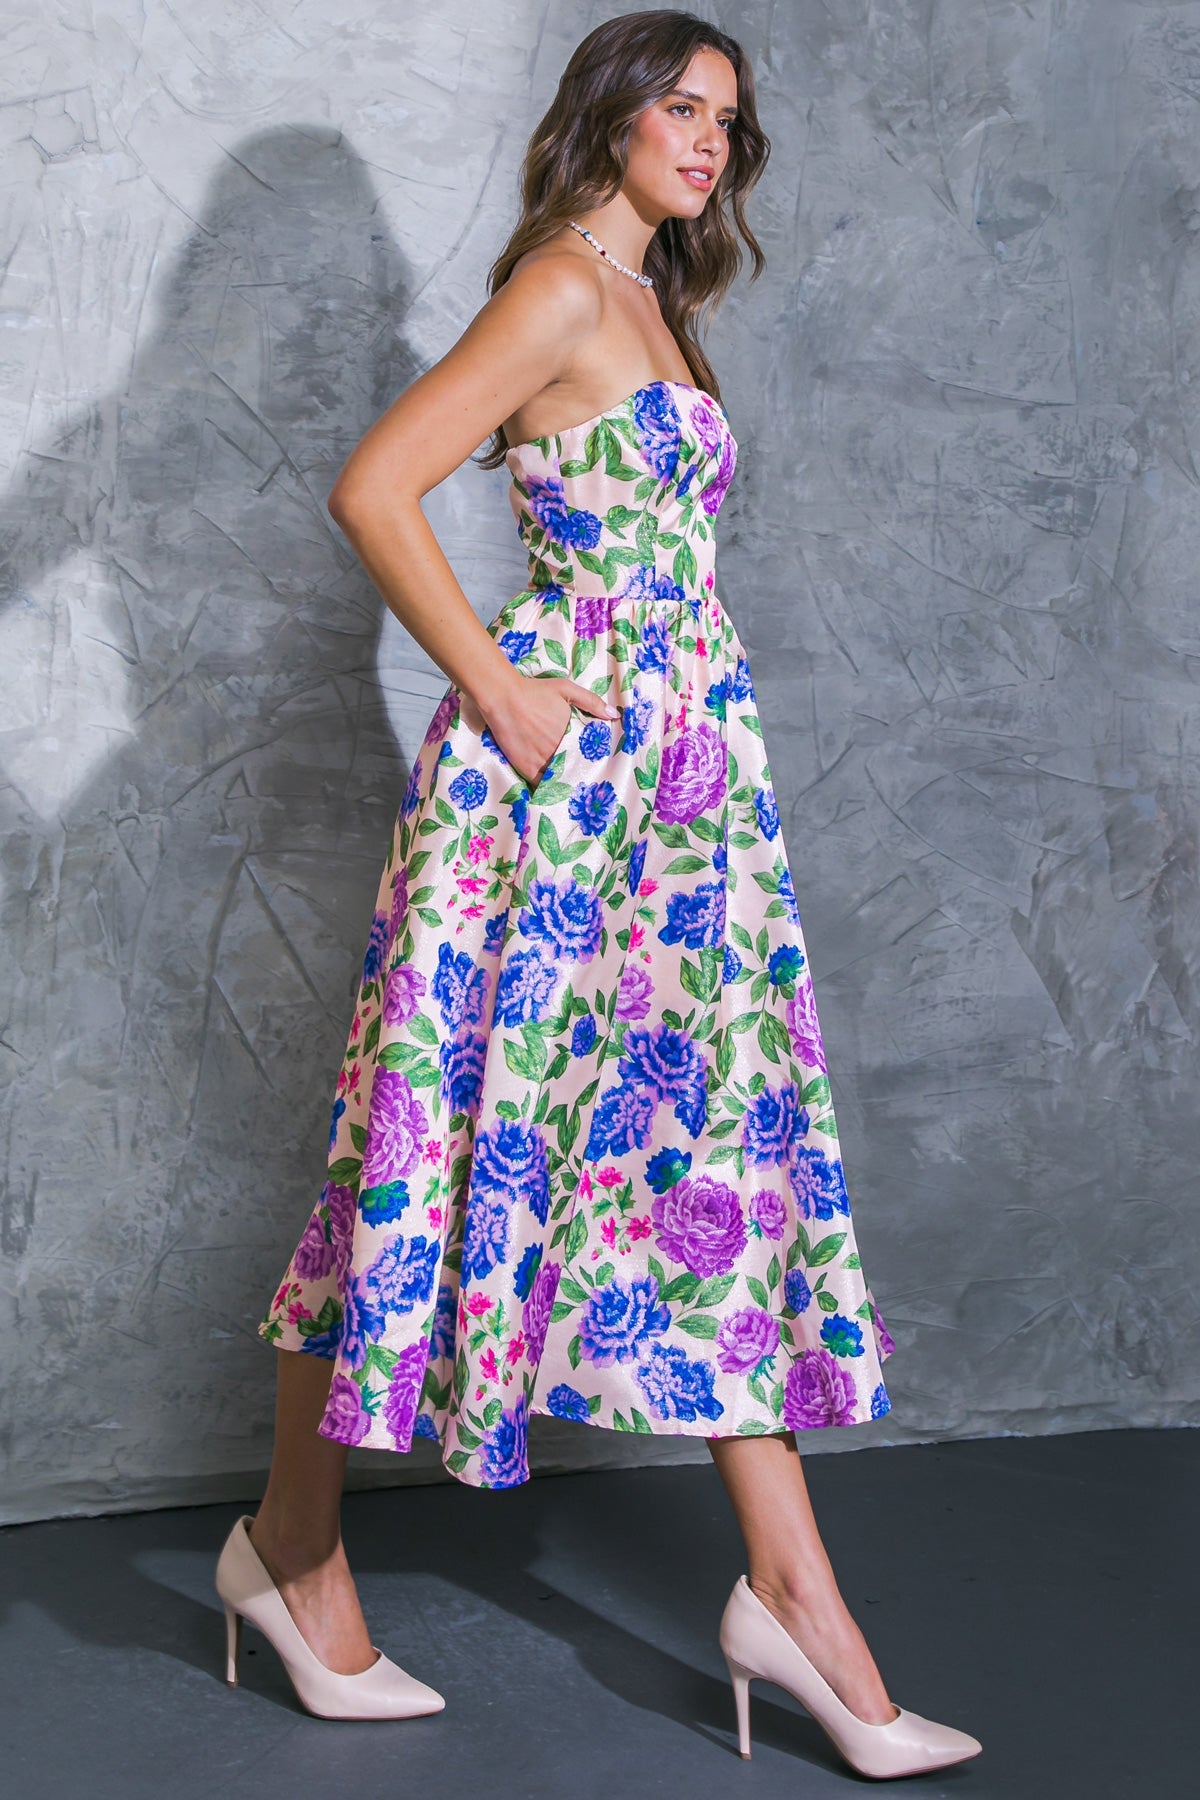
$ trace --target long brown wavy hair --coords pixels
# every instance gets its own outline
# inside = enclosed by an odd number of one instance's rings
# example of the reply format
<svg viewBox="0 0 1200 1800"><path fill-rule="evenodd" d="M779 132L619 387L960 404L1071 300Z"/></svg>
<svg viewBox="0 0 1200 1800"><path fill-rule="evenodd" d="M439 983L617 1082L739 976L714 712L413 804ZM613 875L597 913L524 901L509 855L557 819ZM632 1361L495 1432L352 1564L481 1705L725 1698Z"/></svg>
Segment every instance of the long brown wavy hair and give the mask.
<svg viewBox="0 0 1200 1800"><path fill-rule="evenodd" d="M739 233L753 256L752 281L765 269L765 257L745 217L745 199L765 168L771 144L758 123L753 72L740 45L720 29L688 12L660 10L622 15L598 25L575 49L562 75L554 99L531 136L521 170L521 218L489 271L488 294L494 297L522 256L558 233L569 220L611 200L623 185L629 132L636 115L677 86L694 54L712 48L728 59L736 71L738 116L730 128L731 146L727 163L705 209L696 217L665 217L647 248L642 269L653 278L663 318L679 344L696 384L721 402L717 378L698 340L697 324L707 325L742 265ZM500 466L509 444L502 426L493 433L486 451L473 459L486 470Z"/></svg>

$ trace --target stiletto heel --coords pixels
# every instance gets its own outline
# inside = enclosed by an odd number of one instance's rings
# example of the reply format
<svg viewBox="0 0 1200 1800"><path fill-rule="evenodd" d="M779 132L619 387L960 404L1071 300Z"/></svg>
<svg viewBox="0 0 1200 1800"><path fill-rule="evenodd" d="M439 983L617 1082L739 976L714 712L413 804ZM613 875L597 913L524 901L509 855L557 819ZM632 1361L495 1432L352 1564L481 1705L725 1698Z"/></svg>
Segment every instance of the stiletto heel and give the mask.
<svg viewBox="0 0 1200 1800"><path fill-rule="evenodd" d="M225 1603L226 1640L227 1662L226 1680L229 1685L236 1686L238 1681L237 1664L241 1638L241 1617L230 1604Z"/></svg>
<svg viewBox="0 0 1200 1800"><path fill-rule="evenodd" d="M727 1656L726 1659L734 1691L740 1754L743 1759L751 1759L749 1719L749 1692L750 1672Z"/></svg>
<svg viewBox="0 0 1200 1800"><path fill-rule="evenodd" d="M253 1516L243 1514L233 1526L218 1561L214 1583L226 1613L227 1682L236 1685L241 1623L246 1618L265 1635L279 1654L299 1700L309 1712L327 1719L373 1719L412 1717L438 1712L446 1706L443 1695L401 1669L376 1647L377 1659L365 1670L348 1676L330 1669L316 1656L302 1634L270 1574L259 1557L247 1532Z"/></svg>
<svg viewBox="0 0 1200 1800"><path fill-rule="evenodd" d="M825 1731L843 1757L860 1773L882 1779L933 1770L967 1759L981 1752L981 1742L972 1736L897 1706L895 1718L879 1725L862 1719L847 1707L774 1614L760 1601L743 1574L738 1578L726 1604L720 1626L720 1644L731 1674L736 1702L740 1753L746 1759L750 1754L749 1715L749 1682L753 1677L772 1681L793 1695Z"/></svg>

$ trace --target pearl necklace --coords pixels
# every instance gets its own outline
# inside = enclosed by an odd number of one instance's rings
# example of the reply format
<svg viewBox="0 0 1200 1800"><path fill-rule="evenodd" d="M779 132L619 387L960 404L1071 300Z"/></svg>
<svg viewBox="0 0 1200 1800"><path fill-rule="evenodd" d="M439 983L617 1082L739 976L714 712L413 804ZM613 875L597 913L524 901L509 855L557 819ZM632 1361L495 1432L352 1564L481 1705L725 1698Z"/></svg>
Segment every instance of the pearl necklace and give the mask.
<svg viewBox="0 0 1200 1800"><path fill-rule="evenodd" d="M654 279L638 272L620 262L598 242L589 230L573 220L567 222L574 228L615 268L626 274L645 287L653 287Z"/></svg>

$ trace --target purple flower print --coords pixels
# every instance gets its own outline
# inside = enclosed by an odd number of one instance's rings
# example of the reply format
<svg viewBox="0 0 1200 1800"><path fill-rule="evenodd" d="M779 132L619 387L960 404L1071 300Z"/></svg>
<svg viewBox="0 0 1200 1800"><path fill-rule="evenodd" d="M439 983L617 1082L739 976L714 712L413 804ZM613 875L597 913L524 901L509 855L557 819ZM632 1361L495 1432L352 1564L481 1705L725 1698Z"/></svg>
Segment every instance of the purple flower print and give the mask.
<svg viewBox="0 0 1200 1800"><path fill-rule="evenodd" d="M408 901L408 875L407 866L401 866L394 876L389 924L390 936L394 939L403 923Z"/></svg>
<svg viewBox="0 0 1200 1800"><path fill-rule="evenodd" d="M345 1279L351 1258L355 1225L358 1212L358 1202L354 1191L348 1186L327 1182L323 1191L322 1200L329 1210L329 1227L333 1253L335 1274L340 1288Z"/></svg>
<svg viewBox="0 0 1200 1800"><path fill-rule="evenodd" d="M821 1148L794 1143L788 1160L787 1171L798 1210L803 1218L827 1221L836 1213L849 1214L849 1202L841 1159L829 1157Z"/></svg>
<svg viewBox="0 0 1200 1800"><path fill-rule="evenodd" d="M571 548L592 549L599 540L602 528L600 518L587 510L573 507L567 502L562 479L554 474L541 478L530 476L526 478L530 490L529 507L535 519L544 528L551 539Z"/></svg>
<svg viewBox="0 0 1200 1800"><path fill-rule="evenodd" d="M361 1442L370 1429L370 1416L362 1409L360 1388L357 1383L345 1375L336 1372L332 1379L326 1407L318 1427L319 1434L331 1440L353 1446Z"/></svg>
<svg viewBox="0 0 1200 1800"><path fill-rule="evenodd" d="M523 1309L522 1323L526 1341L526 1356L530 1365L536 1366L541 1356L561 1269L557 1263L550 1263L541 1267L534 1281L532 1289Z"/></svg>
<svg viewBox="0 0 1200 1800"><path fill-rule="evenodd" d="M752 1196L749 1209L751 1220L757 1225L762 1236L772 1240L779 1240L782 1236L786 1218L786 1208L782 1197L776 1190L763 1188Z"/></svg>
<svg viewBox="0 0 1200 1800"><path fill-rule="evenodd" d="M743 1117L742 1141L747 1162L759 1167L776 1166L785 1160L796 1135L803 1136L808 1128L808 1113L799 1107L799 1088L793 1081L776 1088L766 1084L752 1100Z"/></svg>
<svg viewBox="0 0 1200 1800"><path fill-rule="evenodd" d="M461 702L458 690L452 686L443 697L434 713L423 740L426 745L439 741L444 737L455 714L459 709Z"/></svg>
<svg viewBox="0 0 1200 1800"><path fill-rule="evenodd" d="M712 402L707 396L701 396L690 406L688 417L701 447L710 458L719 451L724 440L724 429L721 419Z"/></svg>
<svg viewBox="0 0 1200 1800"><path fill-rule="evenodd" d="M896 1345L884 1322L878 1306L874 1305L874 1322L879 1338L879 1352L882 1359L895 1352Z"/></svg>
<svg viewBox="0 0 1200 1800"><path fill-rule="evenodd" d="M634 654L636 666L645 673L662 674L669 666L671 650L671 641L665 620L651 617L643 625L641 642Z"/></svg>
<svg viewBox="0 0 1200 1800"><path fill-rule="evenodd" d="M545 942L554 959L590 961L599 947L603 918L602 903L596 891L568 877L561 885L550 879L535 879L530 882L525 905L517 921L522 935Z"/></svg>
<svg viewBox="0 0 1200 1800"><path fill-rule="evenodd" d="M659 1304L659 1285L653 1274L647 1273L627 1280L618 1275L602 1288L593 1291L580 1317L579 1333L582 1355L599 1368L633 1360L640 1354L647 1340L668 1330L672 1321L669 1306Z"/></svg>
<svg viewBox="0 0 1200 1800"><path fill-rule="evenodd" d="M615 1018L624 1021L640 1020L648 1015L654 983L651 976L640 963L627 962L622 970L615 1009Z"/></svg>
<svg viewBox="0 0 1200 1800"><path fill-rule="evenodd" d="M374 1077L369 1104L361 1182L367 1188L382 1186L408 1175L416 1165L422 1145L429 1132L429 1120L423 1104L414 1094L409 1082L401 1071L377 1067Z"/></svg>
<svg viewBox="0 0 1200 1800"><path fill-rule="evenodd" d="M297 1280L308 1282L319 1280L332 1269L334 1261L334 1251L326 1232L326 1227L319 1210L315 1210L308 1220L293 1256L292 1267Z"/></svg>
<svg viewBox="0 0 1200 1800"><path fill-rule="evenodd" d="M733 474L736 460L732 436L727 431L724 436L720 460L715 477L705 487L702 494L702 505L705 513L712 517L718 512Z"/></svg>
<svg viewBox="0 0 1200 1800"><path fill-rule="evenodd" d="M382 1002L383 1021L390 1026L402 1025L415 1015L427 988L426 976L410 963L399 963L390 970L386 979Z"/></svg>
<svg viewBox="0 0 1200 1800"><path fill-rule="evenodd" d="M745 1247L747 1238L745 1221L735 1189L703 1172L696 1177L687 1176L652 1202L651 1217L658 1245L668 1257L694 1274L705 1278L729 1271Z"/></svg>
<svg viewBox="0 0 1200 1800"><path fill-rule="evenodd" d="M802 1065L827 1073L825 1050L817 1014L814 990L811 975L805 975L798 983L795 997L788 1001L785 1011L785 1020L795 1055Z"/></svg>
<svg viewBox="0 0 1200 1800"><path fill-rule="evenodd" d="M774 1355L778 1347L780 1334L778 1322L770 1313L756 1306L748 1306L726 1317L718 1331L716 1341L718 1366L726 1373L744 1373L755 1367L759 1362Z"/></svg>
<svg viewBox="0 0 1200 1800"><path fill-rule="evenodd" d="M608 632L611 627L615 596L610 595L588 595L576 597L574 620L574 632L577 639L589 640Z"/></svg>
<svg viewBox="0 0 1200 1800"><path fill-rule="evenodd" d="M399 1353L392 1370L387 1391L382 1404L382 1415L397 1450L405 1452L411 1449L414 1424L426 1366L427 1347L424 1343L406 1344Z"/></svg>
<svg viewBox="0 0 1200 1800"><path fill-rule="evenodd" d="M782 1423L788 1429L805 1429L855 1423L855 1385L851 1373L840 1366L827 1349L808 1349L790 1365L786 1378L783 1403Z"/></svg>
<svg viewBox="0 0 1200 1800"><path fill-rule="evenodd" d="M679 1346L655 1344L646 1359L637 1369L637 1380L647 1398L649 1412L657 1418L692 1422L699 1416L714 1420L724 1412L724 1404L713 1394L714 1368L710 1362L701 1360L691 1361Z"/></svg>
<svg viewBox="0 0 1200 1800"><path fill-rule="evenodd" d="M510 1410L504 1410L485 1436L479 1447L485 1486L503 1488L515 1486L529 1479L527 1455L527 1404L524 1395L520 1395Z"/></svg>
<svg viewBox="0 0 1200 1800"><path fill-rule="evenodd" d="M463 1024L478 1024L485 1016L487 994L491 979L490 974L478 965L466 951L455 953L448 942L443 941L438 948L438 969L432 980L432 994L439 1004L444 1023L453 1031Z"/></svg>
<svg viewBox="0 0 1200 1800"><path fill-rule="evenodd" d="M698 725L685 728L665 745L662 755L660 780L655 798L655 817L667 823L690 823L703 813L716 811L726 791L727 775L727 754L724 739L708 721L701 721Z"/></svg>

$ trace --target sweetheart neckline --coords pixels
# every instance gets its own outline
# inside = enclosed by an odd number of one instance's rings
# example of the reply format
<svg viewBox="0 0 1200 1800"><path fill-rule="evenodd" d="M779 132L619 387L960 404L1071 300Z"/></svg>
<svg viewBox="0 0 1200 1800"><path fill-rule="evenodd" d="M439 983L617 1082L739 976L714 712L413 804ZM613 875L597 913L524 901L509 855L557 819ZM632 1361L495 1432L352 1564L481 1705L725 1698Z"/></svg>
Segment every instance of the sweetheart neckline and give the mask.
<svg viewBox="0 0 1200 1800"><path fill-rule="evenodd" d="M549 444L554 437L560 439L580 430L593 426L609 416L624 409L641 394L657 387L681 388L704 397L714 406L728 425L728 416L713 395L694 384L663 378L642 385L615 403L586 419L577 423L529 440L523 440L507 446L506 453L525 448L539 448Z"/></svg>

